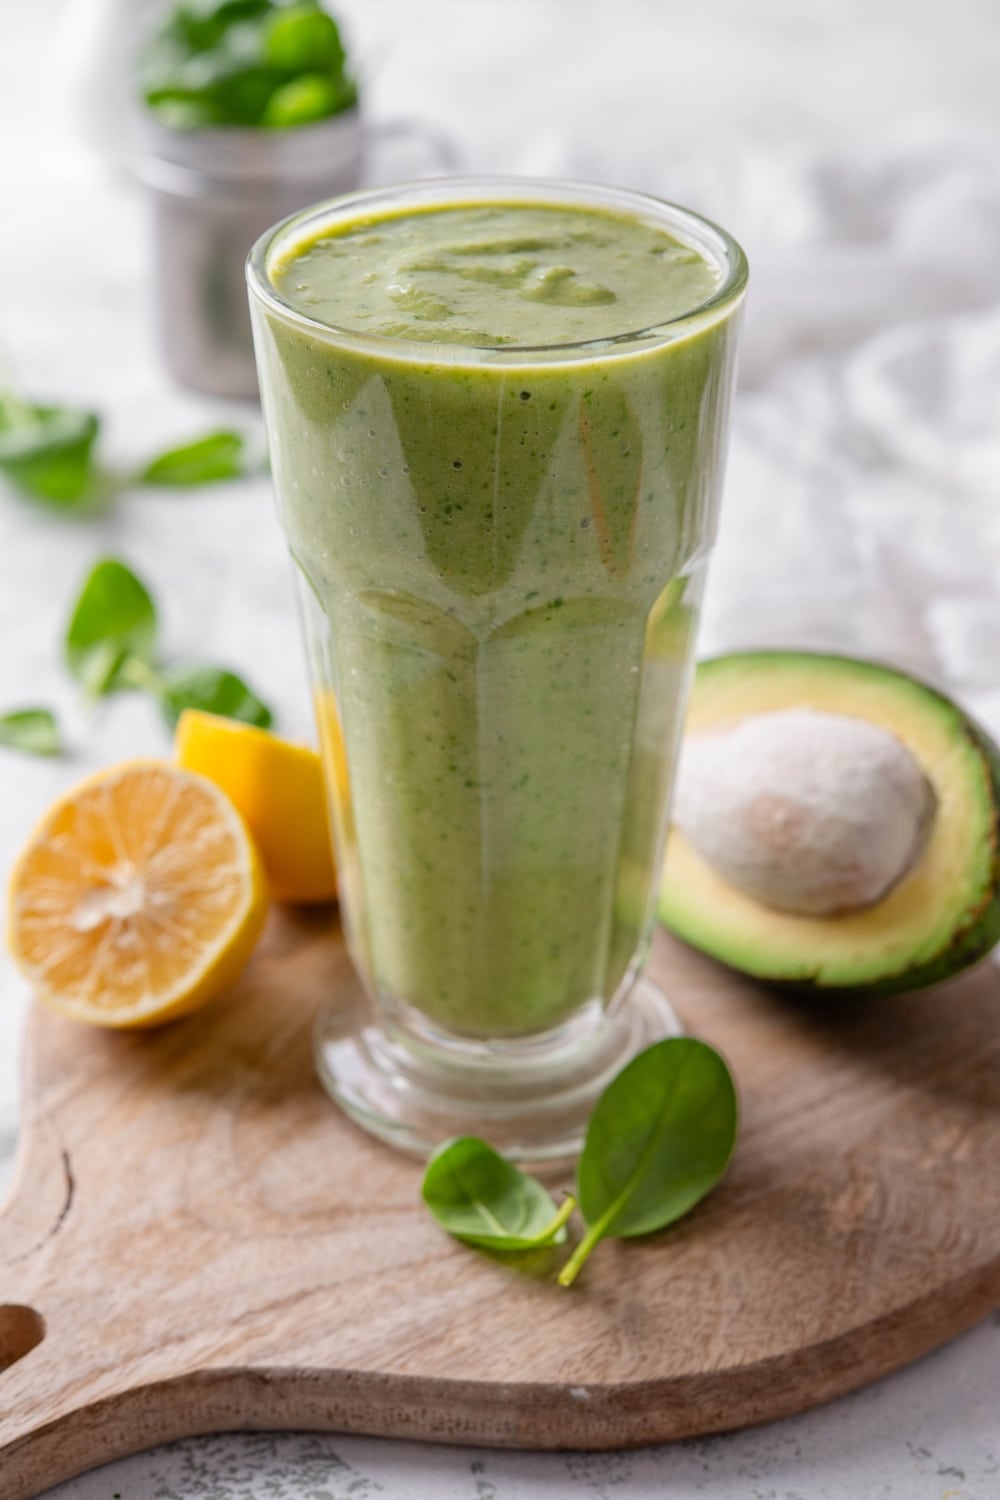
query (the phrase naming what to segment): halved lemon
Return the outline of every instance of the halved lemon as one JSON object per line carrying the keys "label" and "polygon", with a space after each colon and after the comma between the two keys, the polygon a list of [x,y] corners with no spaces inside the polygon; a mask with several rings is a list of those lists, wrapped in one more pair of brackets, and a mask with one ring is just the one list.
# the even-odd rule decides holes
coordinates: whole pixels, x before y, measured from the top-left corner
{"label": "halved lemon", "polygon": [[267,909],[267,886],[260,857],[238,812],[212,782],[163,761],[137,760],[105,770],[75,787],[48,810],[18,859],[11,878],[9,937],[12,954],[40,998],[73,1018],[111,1027],[150,1027],[195,1009],[228,988],[240,974],[260,935]]}
{"label": "halved lemon", "polygon": [[316,751],[250,725],[190,708],[181,715],[176,732],[176,757],[179,764],[210,779],[223,790],[242,815],[259,848],[275,899],[293,904],[333,901],[337,888],[321,760]]}

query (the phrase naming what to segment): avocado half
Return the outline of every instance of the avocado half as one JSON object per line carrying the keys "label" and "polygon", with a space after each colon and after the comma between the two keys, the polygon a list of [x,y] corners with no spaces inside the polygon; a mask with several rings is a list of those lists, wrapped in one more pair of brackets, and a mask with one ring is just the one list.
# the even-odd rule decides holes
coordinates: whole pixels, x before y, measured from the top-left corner
{"label": "avocado half", "polygon": [[1000,938],[1000,752],[983,730],[949,699],[918,680],[885,666],[845,657],[802,652],[761,652],[728,655],[704,662],[696,671],[686,728],[690,734],[751,715],[803,707],[863,719],[892,732],[919,762],[937,796],[937,813],[928,840],[915,865],[881,901],[866,910],[821,918],[774,909],[741,892],[718,875],[674,826],[669,833],[657,915],[670,930],[696,948],[760,980],[811,992],[877,996],[917,989],[950,977],[986,956]]}

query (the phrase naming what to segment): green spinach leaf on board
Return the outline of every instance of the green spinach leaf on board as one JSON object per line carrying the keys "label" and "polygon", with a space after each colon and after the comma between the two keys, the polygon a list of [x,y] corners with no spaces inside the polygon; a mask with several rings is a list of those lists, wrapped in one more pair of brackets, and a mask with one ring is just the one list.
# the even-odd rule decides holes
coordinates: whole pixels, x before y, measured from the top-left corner
{"label": "green spinach leaf on board", "polygon": [[738,1133],[738,1104],[734,1083],[725,1061],[712,1047],[692,1037],[676,1037],[657,1042],[633,1059],[615,1078],[600,1097],[591,1116],[578,1169],[578,1198],[588,1230],[559,1274],[560,1284],[569,1287],[596,1245],[604,1238],[641,1236],[663,1228],[685,1215],[718,1183],[727,1168]]}
{"label": "green spinach leaf on board", "polygon": [[475,1137],[461,1137],[443,1144],[429,1161],[422,1186],[423,1201],[439,1224],[453,1236],[469,1244],[496,1251],[529,1250],[564,1242],[566,1236],[565,1223],[574,1209],[574,1200],[568,1197],[560,1208],[537,1180],[524,1173],[485,1142]]}

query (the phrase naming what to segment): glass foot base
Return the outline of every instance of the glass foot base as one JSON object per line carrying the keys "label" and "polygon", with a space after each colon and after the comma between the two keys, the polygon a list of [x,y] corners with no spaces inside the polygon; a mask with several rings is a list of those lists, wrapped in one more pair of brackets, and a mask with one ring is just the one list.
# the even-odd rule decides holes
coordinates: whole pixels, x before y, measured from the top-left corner
{"label": "glass foot base", "polygon": [[353,1120],[378,1137],[407,1152],[426,1158],[445,1140],[460,1135],[478,1135],[516,1161],[561,1164],[579,1154],[588,1118],[599,1094],[632,1056],[656,1041],[683,1031],[671,1006],[653,982],[641,976],[609,1013],[595,1005],[562,1028],[527,1040],[481,1044],[427,1030],[384,1030],[376,1021],[371,1003],[357,979],[342,988],[319,1016],[316,1034],[316,1056],[319,1075],[328,1093]]}

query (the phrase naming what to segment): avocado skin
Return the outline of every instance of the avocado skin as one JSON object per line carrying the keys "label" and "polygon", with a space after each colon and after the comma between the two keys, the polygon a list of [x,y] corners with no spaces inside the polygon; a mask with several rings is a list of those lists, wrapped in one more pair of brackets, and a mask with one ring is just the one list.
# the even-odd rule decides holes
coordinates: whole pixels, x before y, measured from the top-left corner
{"label": "avocado skin", "polygon": [[757,652],[729,654],[709,659],[699,666],[698,672],[741,661],[749,667],[766,668],[769,663],[799,663],[821,669],[824,664],[835,665],[838,669],[855,668],[866,674],[881,674],[908,682],[949,710],[983,765],[990,791],[990,877],[982,898],[936,955],[922,962],[862,983],[836,984],[821,977],[788,979],[771,976],[762,965],[753,967],[737,964],[702,943],[694,942],[666,916],[667,903],[663,886],[657,904],[657,917],[668,930],[732,970],[749,975],[776,992],[798,997],[872,999],[912,992],[948,980],[983,960],[1000,941],[1000,750],[986,731],[950,698],[913,675],[871,660],[816,652]]}
{"label": "avocado skin", "polygon": [[1000,753],[986,734],[956,706],[952,705],[964,721],[965,734],[980,754],[988,773],[992,794],[991,849],[991,877],[985,897],[978,907],[969,913],[967,922],[954,932],[952,940],[935,958],[877,981],[847,990],[819,983],[805,984],[794,982],[781,985],[791,992],[839,995],[849,994],[861,998],[875,998],[913,991],[950,979],[985,958],[1000,939],[1000,829],[998,825],[998,808],[1000,804]]}

